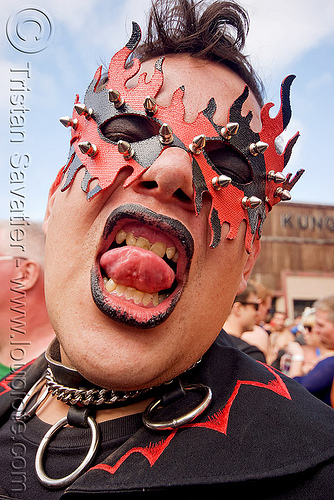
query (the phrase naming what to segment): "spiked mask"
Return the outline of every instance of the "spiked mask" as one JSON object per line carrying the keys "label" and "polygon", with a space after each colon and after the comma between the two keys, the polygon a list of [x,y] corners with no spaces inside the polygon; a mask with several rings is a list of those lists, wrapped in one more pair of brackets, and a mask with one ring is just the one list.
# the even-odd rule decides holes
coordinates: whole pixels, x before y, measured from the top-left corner
{"label": "spiked mask", "polygon": [[[68,161],[59,174],[55,182],[55,187],[64,177],[63,191],[70,187],[78,171],[84,167],[85,173],[81,186],[89,201],[111,186],[122,169],[131,167],[132,171],[124,183],[124,189],[139,178],[153,163],[166,148],[175,147],[182,148],[191,156],[192,162],[195,207],[197,215],[201,210],[203,194],[208,192],[212,199],[209,220],[211,231],[211,247],[216,247],[221,239],[221,229],[224,222],[229,224],[228,240],[235,238],[242,220],[247,222],[245,249],[250,252],[253,239],[260,237],[262,224],[267,214],[276,203],[290,198],[290,190],[302,174],[302,169],[291,180],[291,174],[283,175],[283,171],[289,159],[298,134],[291,139],[282,153],[276,151],[275,140],[287,126],[291,118],[290,89],[294,76],[289,76],[283,81],[281,89],[281,107],[275,118],[269,117],[269,111],[273,104],[268,102],[261,110],[262,130],[258,133],[253,131],[250,126],[252,112],[243,117],[242,109],[250,91],[246,85],[244,91],[230,106],[228,123],[215,123],[216,101],[212,98],[191,124],[184,120],[183,87],[176,89],[169,106],[163,107],[156,102],[156,97],[163,84],[163,57],[156,62],[154,73],[150,81],[146,81],[146,72],[140,75],[136,86],[130,89],[125,85],[139,72],[141,65],[139,60],[135,58],[128,64],[129,57],[139,43],[141,34],[139,26],[133,22],[133,32],[127,45],[113,56],[110,62],[106,83],[102,85],[102,66],[98,69],[86,92],[84,103],[80,103],[77,95],[72,117],[60,118],[63,124],[72,128],[71,148]],[[106,125],[122,117],[145,122],[150,135],[135,141],[106,137],[103,132]],[[230,175],[215,159],[215,150],[224,148],[244,163],[248,174],[244,177]]]}

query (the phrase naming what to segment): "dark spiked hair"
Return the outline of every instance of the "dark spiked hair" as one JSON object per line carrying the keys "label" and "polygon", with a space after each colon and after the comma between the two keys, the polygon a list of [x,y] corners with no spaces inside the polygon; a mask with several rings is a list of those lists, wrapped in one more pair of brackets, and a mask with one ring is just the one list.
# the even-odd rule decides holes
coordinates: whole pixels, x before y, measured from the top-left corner
{"label": "dark spiked hair", "polygon": [[217,62],[226,65],[242,78],[252,91],[260,104],[263,105],[263,84],[253,69],[246,56],[242,53],[249,28],[249,18],[247,12],[239,5],[233,1],[215,1],[209,4],[203,0],[153,0],[149,17],[146,37],[137,48],[136,54],[142,61],[162,55],[180,53],[188,53],[192,56]]}

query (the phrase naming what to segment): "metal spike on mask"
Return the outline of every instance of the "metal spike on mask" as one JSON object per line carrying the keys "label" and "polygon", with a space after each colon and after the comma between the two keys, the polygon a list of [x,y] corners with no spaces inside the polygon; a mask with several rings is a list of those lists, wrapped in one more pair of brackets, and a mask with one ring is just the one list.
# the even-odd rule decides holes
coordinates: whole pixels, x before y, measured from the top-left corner
{"label": "metal spike on mask", "polygon": [[239,129],[239,124],[235,122],[231,122],[226,125],[226,127],[222,127],[220,131],[220,135],[226,140],[230,140],[232,137],[232,136],[236,135]]}
{"label": "metal spike on mask", "polygon": [[257,156],[258,154],[262,154],[266,151],[269,146],[268,144],[261,141],[256,142],[258,143],[254,143],[250,144],[249,149],[250,153],[254,156]]}
{"label": "metal spike on mask", "polygon": [[71,127],[74,129],[76,129],[78,124],[78,120],[76,119],[77,118],[73,119],[69,116],[65,116],[60,118],[59,119],[60,123],[66,127]]}
{"label": "metal spike on mask", "polygon": [[118,150],[119,153],[123,155],[124,159],[128,160],[132,158],[134,154],[134,150],[131,145],[127,141],[119,140],[117,144]]}
{"label": "metal spike on mask", "polygon": [[194,154],[198,155],[200,154],[202,149],[205,147],[206,141],[206,137],[204,134],[200,134],[194,138],[192,142],[189,146],[189,150]]}
{"label": "metal spike on mask", "polygon": [[285,182],[286,178],[286,176],[280,172],[276,172],[273,170],[272,170],[268,172],[267,176],[267,180],[275,182],[277,184]]}
{"label": "metal spike on mask", "polygon": [[279,197],[281,200],[282,201],[287,201],[291,200],[291,196],[290,191],[286,190],[288,189],[284,189],[281,187],[279,187],[275,190],[274,195],[275,197]]}
{"label": "metal spike on mask", "polygon": [[262,204],[262,200],[255,196],[248,197],[246,196],[244,197],[243,198],[241,202],[243,207],[244,208],[248,208],[252,209],[256,208]]}
{"label": "metal spike on mask", "polygon": [[86,104],[78,103],[74,105],[74,107],[77,113],[81,116],[81,115],[85,116],[86,119],[90,119],[93,113],[93,109],[91,108],[87,108]]}
{"label": "metal spike on mask", "polygon": [[78,146],[80,150],[83,154],[87,154],[88,156],[93,157],[97,154],[97,146],[87,141],[84,142],[80,142],[78,145]]}
{"label": "metal spike on mask", "polygon": [[149,115],[153,115],[158,111],[158,107],[155,99],[150,96],[146,96],[143,105],[147,114]]}
{"label": "metal spike on mask", "polygon": [[222,175],[214,177],[212,180],[212,184],[214,189],[216,190],[220,190],[220,189],[228,186],[232,181],[232,179],[231,178],[227,176],[222,174]]}
{"label": "metal spike on mask", "polygon": [[124,104],[125,102],[121,95],[118,91],[113,89],[109,89],[108,94],[109,101],[114,104],[115,108],[117,109],[121,108]]}
{"label": "metal spike on mask", "polygon": [[168,145],[172,143],[174,139],[173,136],[173,131],[171,127],[166,123],[163,123],[159,130],[159,136],[160,142],[164,145]]}

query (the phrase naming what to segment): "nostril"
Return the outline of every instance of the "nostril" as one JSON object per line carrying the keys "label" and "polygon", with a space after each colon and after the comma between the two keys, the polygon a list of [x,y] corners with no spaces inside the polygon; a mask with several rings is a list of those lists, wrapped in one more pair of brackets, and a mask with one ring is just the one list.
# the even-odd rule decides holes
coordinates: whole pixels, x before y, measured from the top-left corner
{"label": "nostril", "polygon": [[179,188],[173,193],[173,197],[174,197],[181,201],[186,202],[190,202],[192,201],[190,197],[184,193],[185,192],[181,189]]}
{"label": "nostril", "polygon": [[158,187],[158,186],[157,182],[153,181],[143,181],[139,184],[144,188],[149,189],[153,189]]}

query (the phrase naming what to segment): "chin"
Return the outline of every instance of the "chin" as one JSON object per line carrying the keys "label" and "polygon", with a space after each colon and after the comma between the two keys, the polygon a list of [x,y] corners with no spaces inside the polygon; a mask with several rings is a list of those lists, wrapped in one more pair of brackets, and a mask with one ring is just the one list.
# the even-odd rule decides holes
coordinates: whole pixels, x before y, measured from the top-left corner
{"label": "chin", "polygon": [[86,354],[86,361],[83,367],[82,364],[78,371],[88,380],[97,386],[118,391],[127,391],[145,389],[158,386],[170,380],[189,367],[187,366],[183,368],[171,363],[170,359],[160,360],[160,358],[140,359],[135,353],[131,353],[130,359],[116,355],[106,359],[100,356],[95,361],[95,356],[88,360]]}

